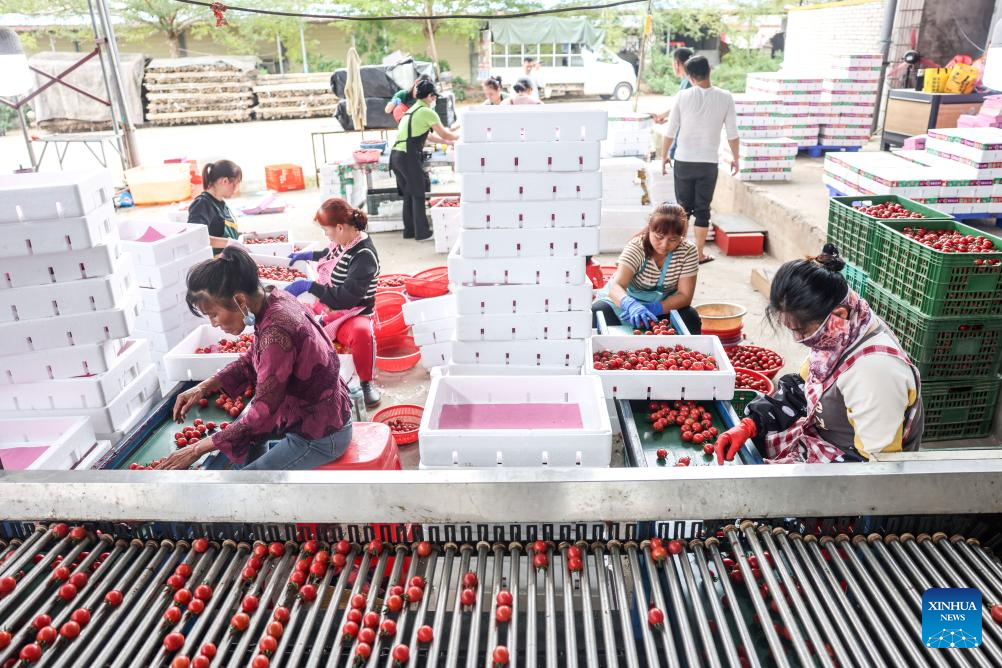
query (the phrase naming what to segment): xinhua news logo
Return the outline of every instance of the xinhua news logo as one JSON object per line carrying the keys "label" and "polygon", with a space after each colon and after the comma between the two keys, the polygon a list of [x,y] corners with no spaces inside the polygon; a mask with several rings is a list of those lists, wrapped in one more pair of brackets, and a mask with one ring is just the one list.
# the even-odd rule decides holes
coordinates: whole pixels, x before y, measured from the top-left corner
{"label": "xinhua news logo", "polygon": [[979,590],[971,588],[930,588],[923,593],[922,604],[922,624],[923,642],[927,648],[938,649],[979,648],[982,641],[982,597]]}

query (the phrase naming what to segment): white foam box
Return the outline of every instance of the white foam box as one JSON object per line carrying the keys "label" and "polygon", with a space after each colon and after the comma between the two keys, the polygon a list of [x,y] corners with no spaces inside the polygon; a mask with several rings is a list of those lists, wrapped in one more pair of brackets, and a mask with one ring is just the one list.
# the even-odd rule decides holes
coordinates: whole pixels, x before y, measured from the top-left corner
{"label": "white foam box", "polygon": [[[290,267],[288,257],[281,258],[267,255],[250,254],[251,257],[258,266],[265,266]],[[307,280],[315,281],[317,276],[314,264],[309,262],[302,261],[298,261],[290,266],[304,273]],[[262,284],[275,286],[279,288],[286,288],[291,282],[276,281],[268,280],[261,278]]]}
{"label": "white foam box", "polygon": [[456,316],[456,297],[453,293],[438,297],[421,299],[405,302],[402,306],[402,313],[406,324],[413,326],[428,322],[433,322]]}
{"label": "white foam box", "polygon": [[[208,249],[211,257],[211,251],[207,226],[198,224],[174,223],[163,221],[150,221],[127,219],[119,222],[119,233],[124,249],[132,253],[139,267],[162,267],[192,256]],[[140,241],[150,230],[164,238],[153,241]]]}
{"label": "white foam box", "polygon": [[452,246],[458,239],[459,230],[461,226],[461,212],[459,206],[444,206],[445,202],[458,202],[458,197],[442,197],[432,200],[428,210],[428,215],[431,221],[434,235],[435,251],[439,253],[448,253]]}
{"label": "white foam box", "polygon": [[461,175],[461,192],[464,205],[469,202],[513,202],[563,200],[579,200],[600,199],[602,194],[602,174],[597,172],[557,173],[553,172],[541,173],[471,173]]}
{"label": "white foam box", "polygon": [[427,344],[420,346],[421,358],[421,365],[428,370],[450,364],[452,357],[453,342],[444,342],[433,344]]}
{"label": "white foam box", "polygon": [[40,254],[55,253],[72,250],[79,250],[114,242],[117,238],[117,228],[114,221],[115,213],[113,204],[109,201],[84,216],[57,218],[36,221],[0,223],[0,258]]}
{"label": "white foam box", "polygon": [[954,129],[938,128],[929,130],[926,148],[943,152],[978,163],[990,163],[1002,161],[1002,129],[996,128],[958,128]]}
{"label": "white foam box", "polygon": [[143,288],[139,289],[141,312],[165,312],[180,304],[186,305],[187,285],[183,282],[161,289]]}
{"label": "white foam box", "polygon": [[597,254],[599,246],[598,229],[594,227],[587,228],[556,228],[512,230],[504,229],[467,229],[461,230],[459,243],[463,250],[463,258],[585,257]]}
{"label": "white foam box", "polygon": [[155,366],[150,365],[139,377],[134,380],[105,407],[89,409],[69,409],[0,411],[0,419],[18,417],[46,420],[69,416],[82,416],[89,419],[98,438],[129,429],[151,410],[161,397],[160,389]]}
{"label": "white foam box", "polygon": [[448,257],[447,263],[450,282],[454,284],[467,285],[579,285],[585,280],[584,257],[498,258],[465,258],[461,252],[461,244],[457,243]]}
{"label": "white foam box", "polygon": [[430,321],[412,326],[411,331],[411,335],[416,345],[420,347],[428,345],[440,344],[449,342],[455,340],[456,324],[456,317],[451,317],[438,320]]}
{"label": "white foam box", "polygon": [[135,331],[158,333],[164,333],[169,332],[180,326],[191,328],[201,325],[202,319],[191,312],[186,303],[182,303],[161,311],[152,311],[140,310],[135,323]]}
{"label": "white foam box", "polygon": [[602,199],[588,199],[588,200],[501,202],[464,202],[460,209],[461,225],[463,229],[525,229],[594,227],[600,224]]}
{"label": "white foam box", "polygon": [[0,266],[0,290],[35,285],[46,285],[54,283],[61,283],[106,276],[118,270],[123,251],[119,243],[115,241],[108,244],[78,250],[5,258]]}
{"label": "white foam box", "polygon": [[488,315],[461,315],[456,317],[455,337],[457,341],[498,341],[583,339],[589,336],[592,330],[592,314],[590,308],[588,310],[551,313]]}
{"label": "white foam box", "polygon": [[136,329],[134,332],[134,337],[147,339],[150,343],[154,359],[159,360],[165,356],[169,351],[180,343],[180,342],[200,325],[196,323],[184,322],[165,332],[160,332],[149,330],[142,330]]}
{"label": "white foam box", "polygon": [[115,308],[39,319],[0,323],[0,339],[3,343],[5,353],[11,355],[63,347],[98,343],[108,340],[126,338],[132,333],[134,323],[139,311],[138,298],[134,292],[123,300],[123,304]]}
{"label": "white foam box", "polygon": [[[433,378],[419,430],[420,456],[422,468],[444,467],[579,466],[610,467],[612,437],[610,419],[600,383],[588,378],[552,376],[519,376],[473,377],[446,375]],[[440,425],[444,407],[465,404],[503,405],[511,403],[515,407],[530,404],[573,404],[580,415],[580,427],[494,429],[490,428],[443,429]]]}
{"label": "white foam box", "polygon": [[548,141],[517,141],[509,142],[473,143],[461,142],[456,144],[455,168],[460,174],[486,172],[496,173],[553,172],[586,172],[599,170],[600,160],[600,143],[595,141],[560,142]]}
{"label": "white foam box", "polygon": [[93,453],[98,443],[93,426],[86,417],[73,416],[47,419],[27,418],[10,418],[0,419],[0,450],[19,448],[47,448],[24,470],[69,470],[78,465],[81,460]]}
{"label": "white foam box", "polygon": [[585,141],[596,142],[606,138],[608,129],[608,113],[585,104],[539,105],[528,108],[518,106],[470,107],[460,113],[464,142],[489,143],[526,141],[531,142],[548,142],[553,141],[568,142]]}
{"label": "white foam box", "polygon": [[[250,231],[239,234],[237,241],[233,242],[241,245],[250,253],[261,255],[270,255],[278,257],[285,257],[298,250],[299,243],[293,242],[289,230],[274,230],[276,231],[262,232]],[[258,240],[277,237],[283,235],[286,241],[263,242]]]}
{"label": "white foam box", "polygon": [[212,248],[207,245],[189,254],[160,265],[152,265],[136,264],[136,271],[137,281],[141,288],[162,289],[186,283],[187,275],[190,269],[197,264],[213,258]]}
{"label": "white foam box", "polygon": [[113,274],[104,277],[61,283],[14,288],[0,291],[0,323],[72,315],[116,308],[127,304],[127,299],[136,297],[138,293],[127,262],[123,262],[123,266]]}
{"label": "white foam box", "polygon": [[94,469],[100,460],[112,449],[113,445],[111,441],[107,440],[98,440],[95,444],[73,467],[74,470],[89,470]]}
{"label": "white foam box", "polygon": [[8,223],[82,217],[112,201],[113,189],[110,171],[105,169],[15,174],[0,174],[0,223]]}
{"label": "white foam box", "polygon": [[532,366],[509,365],[463,364],[449,363],[444,369],[448,375],[467,376],[581,376],[581,366],[548,366],[544,365]]}
{"label": "white foam box", "polygon": [[549,341],[491,341],[469,342],[459,341],[453,342],[452,359],[455,363],[466,364],[475,364],[531,366],[552,366],[579,367],[583,364],[585,348],[583,340],[553,340]]}
{"label": "white foam box", "polygon": [[62,379],[106,372],[128,342],[125,338],[92,344],[88,344],[38,351],[32,353],[0,356],[0,384],[41,382],[52,379]]}
{"label": "white foam box", "polygon": [[240,355],[236,353],[221,353],[199,354],[195,352],[198,348],[208,347],[218,343],[220,339],[235,340],[239,337],[229,335],[219,329],[207,324],[201,324],[185,335],[181,341],[172,346],[170,350],[163,358],[167,379],[176,382],[205,380],[230,363],[238,359]]}
{"label": "white foam box", "polygon": [[143,340],[129,340],[119,354],[111,363],[107,371],[98,374],[76,378],[12,385],[0,385],[0,410],[32,410],[100,408],[107,405],[134,380],[151,365],[149,343]]}
{"label": "white foam box", "polygon": [[[587,340],[585,374],[600,377],[607,398],[620,400],[729,400],[733,398],[735,373],[717,336],[652,336],[594,335]],[[622,370],[610,371],[594,370],[592,362],[594,354],[603,351],[631,351],[647,348],[670,347],[682,345],[691,350],[710,355],[715,359],[718,369],[713,371],[630,371]]]}
{"label": "white foam box", "polygon": [[[490,286],[458,286],[455,295],[456,304],[455,311],[461,315],[515,315],[539,313],[556,313],[589,310],[593,299],[593,290],[590,281],[582,284],[554,286],[524,285]],[[405,315],[408,305],[404,305]]]}

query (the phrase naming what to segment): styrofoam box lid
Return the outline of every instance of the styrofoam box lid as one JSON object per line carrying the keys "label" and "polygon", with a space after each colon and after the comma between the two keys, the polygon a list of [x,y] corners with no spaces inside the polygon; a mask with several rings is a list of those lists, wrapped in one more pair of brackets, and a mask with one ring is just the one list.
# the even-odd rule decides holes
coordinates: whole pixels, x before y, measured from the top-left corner
{"label": "styrofoam box lid", "polygon": [[602,199],[582,200],[529,201],[517,202],[466,202],[459,208],[463,229],[519,229],[595,227],[601,224]]}
{"label": "styrofoam box lid", "polygon": [[595,172],[539,173],[471,173],[461,175],[461,189],[463,202],[505,202],[561,200],[579,200],[600,199],[602,194],[602,176],[600,171]]}
{"label": "styrofoam box lid", "polygon": [[460,112],[461,124],[463,128],[463,140],[468,142],[535,141],[598,141],[606,138],[608,123],[608,113],[587,104],[563,104],[559,105],[538,105],[528,108],[517,106],[496,106],[492,107],[472,106]]}
{"label": "styrofoam box lid", "polygon": [[545,341],[488,341],[468,342],[454,341],[452,351],[453,359],[456,363],[475,364],[533,366],[559,366],[580,367],[584,362],[585,345],[583,340],[549,340]]}
{"label": "styrofoam box lid", "polygon": [[451,317],[456,314],[456,298],[452,293],[438,297],[409,301],[401,305],[405,323],[409,325],[413,325],[429,321],[433,321]]}
{"label": "styrofoam box lid", "polygon": [[29,353],[40,350],[92,343],[129,337],[138,312],[138,296],[136,290],[123,300],[122,306],[116,308],[34,320],[0,323],[0,338],[9,354]]}
{"label": "styrofoam box lid", "polygon": [[456,143],[455,168],[458,173],[499,172],[509,173],[538,172],[585,172],[598,170],[600,165],[600,144],[596,141],[562,142],[526,142]]}
{"label": "styrofoam box lid", "polygon": [[58,379],[72,378],[84,375],[106,372],[127,342],[124,338],[101,342],[26,353],[0,356],[0,384],[13,383],[27,383]]}
{"label": "styrofoam box lid", "polygon": [[455,337],[457,341],[488,341],[584,339],[592,334],[592,311],[588,310],[545,313],[520,314],[514,318],[511,314],[493,315],[461,315],[456,318]]}
{"label": "styrofoam box lid", "polygon": [[599,227],[580,227],[578,228],[550,228],[513,230],[507,229],[464,229],[460,231],[459,242],[465,258],[549,258],[584,257],[598,255]]}
{"label": "styrofoam box lid", "polygon": [[113,186],[110,171],[105,169],[15,174],[0,174],[0,223],[79,217],[85,216],[92,211],[112,200]]}
{"label": "styrofoam box lid", "polygon": [[47,447],[46,451],[37,457],[27,466],[27,470],[70,470],[86,455],[93,450],[97,440],[92,424],[88,418],[79,416],[43,418],[12,418],[0,419],[0,450],[19,447]]}
{"label": "styrofoam box lid", "polygon": [[509,376],[547,375],[560,376],[581,376],[581,366],[552,366],[488,365],[448,363],[445,367],[434,367],[443,370],[449,375],[462,376],[498,376],[502,375]]}
{"label": "styrofoam box lid", "polygon": [[[733,397],[735,378],[735,372],[717,336],[650,336],[594,335],[587,340],[585,374],[599,376],[609,399],[645,400],[729,400]],[[644,348],[672,347],[679,344],[701,353],[713,355],[718,367],[716,371],[680,371],[676,372],[660,371],[605,371],[595,370],[592,363],[593,354],[602,351],[636,350]]]}
{"label": "styrofoam box lid", "polygon": [[155,267],[177,261],[209,247],[208,229],[206,225],[129,219],[119,221],[119,233],[124,248],[133,254],[137,265]]}
{"label": "styrofoam box lid", "polygon": [[461,244],[457,242],[447,259],[450,283],[467,285],[579,285],[585,281],[584,257],[490,258],[466,258],[462,256]]}
{"label": "styrofoam box lid", "polygon": [[498,314],[550,313],[588,309],[593,301],[593,289],[590,282],[573,285],[550,286],[534,285],[484,286],[457,285],[455,296],[457,313],[470,315],[483,314]]}
{"label": "styrofoam box lid", "polygon": [[71,250],[79,250],[114,242],[118,239],[113,202],[108,201],[85,216],[0,224],[0,257],[15,257],[29,255],[55,253]]}
{"label": "styrofoam box lid", "polygon": [[117,240],[112,243],[84,249],[25,256],[3,258],[2,266],[3,270],[0,274],[0,290],[35,285],[46,285],[54,283],[62,283],[109,275],[119,268],[124,254]]}
{"label": "styrofoam box lid", "polygon": [[0,290],[0,322],[12,322],[86,313],[98,310],[117,308],[127,304],[127,298],[138,296],[136,290],[127,255],[117,271],[109,276],[62,283],[53,283],[48,285],[30,286]]}

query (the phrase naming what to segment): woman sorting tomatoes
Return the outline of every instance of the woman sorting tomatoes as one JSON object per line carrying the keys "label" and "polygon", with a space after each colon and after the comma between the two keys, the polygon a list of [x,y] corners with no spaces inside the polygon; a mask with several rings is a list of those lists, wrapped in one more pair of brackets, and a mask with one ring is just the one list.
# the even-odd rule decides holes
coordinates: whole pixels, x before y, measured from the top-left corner
{"label": "woman sorting tomatoes", "polygon": [[329,248],[321,251],[303,251],[289,255],[290,264],[300,260],[317,261],[317,281],[298,279],[285,288],[295,296],[308,292],[316,297],[325,310],[324,318],[325,330],[331,339],[350,349],[366,406],[373,407],[379,404],[381,396],[372,383],[375,365],[375,343],[372,319],[379,268],[379,260],[373,241],[365,231],[367,224],[367,215],[341,198],[330,198],[321,205],[314,219],[324,232],[330,243]]}
{"label": "woman sorting tomatoes", "polygon": [[687,215],[681,207],[671,204],[661,204],[650,214],[646,227],[629,241],[619,257],[616,271],[592,307],[593,312],[603,314],[606,324],[612,326],[627,323],[636,329],[647,329],[663,318],[668,318],[672,310],[676,311],[691,334],[699,334],[701,330],[701,318],[691,305],[696,285],[699,264],[696,247],[685,239],[687,228]]}
{"label": "woman sorting tomatoes", "polygon": [[849,286],[841,272],[845,265],[834,244],[826,244],[819,257],[785,263],[778,271],[771,286],[767,316],[790,331],[810,351],[801,373],[781,377],[775,395],[756,399],[746,407],[746,417],[736,427],[722,434],[715,445],[718,463],[731,459],[750,437],[769,463],[806,463],[859,462],[869,460],[873,454],[917,450],[924,425],[919,373],[889,328]]}
{"label": "woman sorting tomatoes", "polygon": [[[253,402],[229,427],[171,454],[160,468],[185,470],[208,453],[218,450],[231,462],[248,470],[308,470],[340,458],[350,445],[352,429],[348,389],[339,375],[339,359],[330,340],[307,308],[285,290],[263,289],[254,260],[243,249],[230,245],[214,259],[202,262],[188,271],[186,300],[191,311],[232,336],[240,335],[246,327],[253,327],[255,338],[250,350],[208,379],[177,396],[172,417],[181,424],[192,407],[221,389],[230,397],[240,397],[248,388],[256,387]],[[265,439],[274,434],[281,435],[277,445],[262,453]]]}
{"label": "woman sorting tomatoes", "polygon": [[238,228],[233,215],[225,201],[233,197],[238,190],[242,181],[242,169],[231,160],[220,160],[204,166],[202,176],[204,191],[191,202],[188,209],[188,223],[206,225],[210,238],[210,244],[216,253],[238,237]]}

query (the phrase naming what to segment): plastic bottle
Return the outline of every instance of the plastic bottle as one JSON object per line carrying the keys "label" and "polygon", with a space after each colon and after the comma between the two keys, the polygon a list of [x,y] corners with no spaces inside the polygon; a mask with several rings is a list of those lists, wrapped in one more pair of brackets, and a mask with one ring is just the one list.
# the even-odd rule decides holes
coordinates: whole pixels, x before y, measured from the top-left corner
{"label": "plastic bottle", "polygon": [[352,418],[353,422],[364,422],[368,420],[367,410],[365,405],[363,393],[359,385],[352,385],[348,388],[352,406]]}
{"label": "plastic bottle", "polygon": [[202,177],[197,174],[193,174],[190,179],[191,187],[191,194],[192,198],[194,198],[201,194],[204,191]]}

